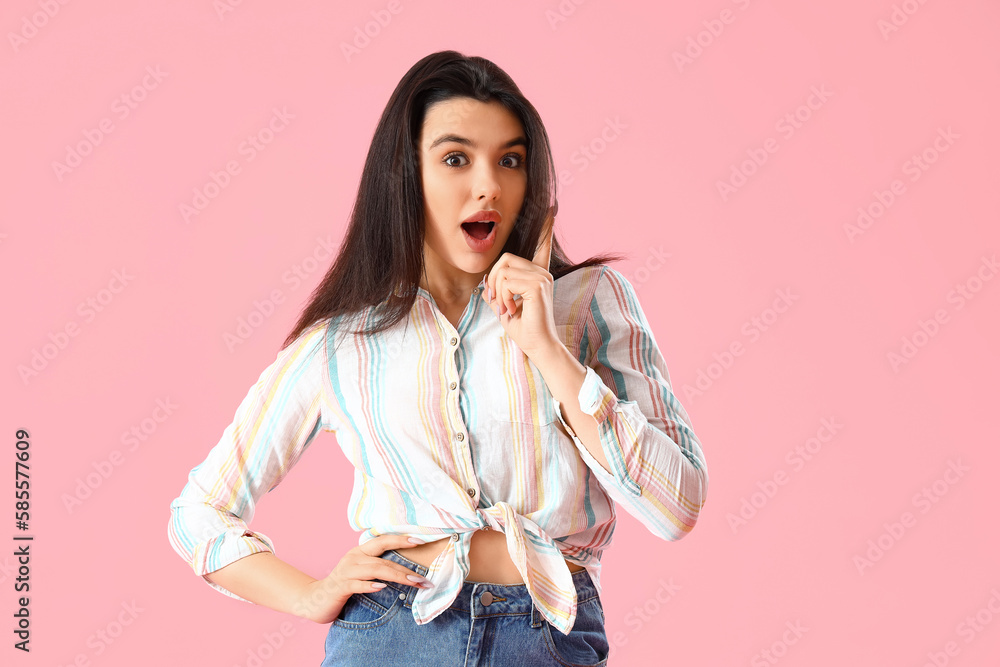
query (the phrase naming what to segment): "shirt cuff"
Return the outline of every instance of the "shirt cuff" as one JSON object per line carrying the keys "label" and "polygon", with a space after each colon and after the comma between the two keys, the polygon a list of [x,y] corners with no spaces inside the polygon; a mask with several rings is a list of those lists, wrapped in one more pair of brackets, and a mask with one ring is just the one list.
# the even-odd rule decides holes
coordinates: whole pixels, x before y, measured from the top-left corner
{"label": "shirt cuff", "polygon": [[208,542],[196,551],[192,566],[195,571],[209,586],[230,597],[253,604],[254,603],[210,581],[205,575],[223,568],[225,566],[252,554],[265,552],[274,553],[273,543],[266,535],[245,530],[238,537],[234,531],[230,531]]}
{"label": "shirt cuff", "polygon": [[616,395],[607,387],[593,368],[586,365],[586,376],[577,397],[579,409],[597,420],[601,448],[613,472],[609,472],[589,451],[563,416],[560,402],[553,397],[553,407],[556,415],[576,444],[583,460],[606,488],[620,488],[634,496],[641,496],[641,487],[629,474],[624,456],[615,434],[616,430],[615,425],[607,422],[612,417],[619,402]]}

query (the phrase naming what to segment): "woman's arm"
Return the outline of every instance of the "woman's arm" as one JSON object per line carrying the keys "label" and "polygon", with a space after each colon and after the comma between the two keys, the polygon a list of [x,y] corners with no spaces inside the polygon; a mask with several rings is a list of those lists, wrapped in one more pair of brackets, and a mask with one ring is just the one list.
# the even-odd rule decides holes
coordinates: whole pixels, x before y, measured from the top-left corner
{"label": "woman's arm", "polygon": [[207,580],[232,592],[244,599],[280,612],[289,613],[321,624],[330,623],[338,617],[346,601],[352,594],[368,592],[386,585],[370,581],[377,578],[415,587],[426,580],[402,565],[381,558],[381,554],[390,549],[402,550],[422,541],[403,535],[388,534],[378,536],[348,551],[326,578],[317,580],[268,552],[257,553],[233,562],[214,572],[204,575]]}
{"label": "woman's arm", "polygon": [[543,361],[535,364],[539,369],[552,396],[559,405],[559,411],[564,424],[571,430],[567,431],[580,442],[608,474],[612,474],[611,465],[603,451],[599,426],[596,420],[589,414],[581,410],[577,399],[587,378],[587,370],[561,342],[550,350],[538,356]]}
{"label": "woman's arm", "polygon": [[280,559],[270,552],[260,552],[240,559],[204,576],[208,581],[229,591],[248,601],[265,606],[277,611],[291,614],[312,620],[309,615],[310,608],[303,603],[310,588],[317,580]]}
{"label": "woman's arm", "polygon": [[324,397],[323,373],[325,369],[325,327],[314,327],[279,353],[275,361],[265,370],[237,409],[235,417],[204,461],[191,470],[188,480],[179,497],[172,501],[168,537],[173,548],[207,583],[223,593],[243,599],[240,595],[204,576],[241,561],[261,562],[260,553],[274,553],[273,543],[266,535],[248,530],[259,500],[286,476],[321,430],[335,430],[336,424]]}
{"label": "woman's arm", "polygon": [[577,445],[582,458],[612,498],[662,539],[678,540],[692,530],[706,498],[708,477],[704,454],[688,415],[672,391],[667,369],[631,284],[616,270],[604,266],[592,299],[588,322],[588,335],[596,349],[589,367],[584,367],[567,351],[556,350],[537,365],[554,397],[557,415]]}

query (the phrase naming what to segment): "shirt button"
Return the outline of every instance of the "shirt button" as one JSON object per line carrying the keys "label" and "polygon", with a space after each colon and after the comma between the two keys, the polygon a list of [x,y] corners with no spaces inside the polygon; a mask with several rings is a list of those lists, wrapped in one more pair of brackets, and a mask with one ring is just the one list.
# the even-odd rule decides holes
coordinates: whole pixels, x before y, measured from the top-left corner
{"label": "shirt button", "polygon": [[457,337],[452,337],[450,341],[450,344],[453,346],[457,345],[458,341]]}
{"label": "shirt button", "polygon": [[470,488],[466,490],[468,491],[467,492],[470,497],[475,497],[476,491],[474,488]]}
{"label": "shirt button", "polygon": [[457,383],[455,382],[451,382],[449,386],[451,390],[453,390],[457,388]]}
{"label": "shirt button", "polygon": [[451,536],[451,540],[453,541],[457,541],[459,540],[459,536],[458,534],[454,534]]}
{"label": "shirt button", "polygon": [[481,603],[485,606],[489,606],[493,602],[494,598],[491,592],[487,591],[482,594],[480,599]]}
{"label": "shirt button", "polygon": [[464,439],[464,434],[460,432],[456,436],[459,441],[463,441]]}
{"label": "shirt button", "polygon": [[473,293],[474,295],[478,295],[480,291],[480,288],[478,287],[473,289]]}

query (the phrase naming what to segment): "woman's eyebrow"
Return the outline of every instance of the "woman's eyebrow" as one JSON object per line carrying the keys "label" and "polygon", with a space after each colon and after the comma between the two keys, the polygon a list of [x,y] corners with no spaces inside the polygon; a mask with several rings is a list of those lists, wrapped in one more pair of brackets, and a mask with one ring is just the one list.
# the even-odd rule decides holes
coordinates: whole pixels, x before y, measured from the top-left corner
{"label": "woman's eyebrow", "polygon": [[[432,142],[428,148],[430,150],[443,143],[453,142],[468,146],[474,149],[478,147],[476,143],[471,140],[461,136],[453,134],[447,134],[439,137]],[[520,136],[503,144],[500,148],[504,149],[516,146],[520,146],[527,147],[527,142],[524,136]]]}

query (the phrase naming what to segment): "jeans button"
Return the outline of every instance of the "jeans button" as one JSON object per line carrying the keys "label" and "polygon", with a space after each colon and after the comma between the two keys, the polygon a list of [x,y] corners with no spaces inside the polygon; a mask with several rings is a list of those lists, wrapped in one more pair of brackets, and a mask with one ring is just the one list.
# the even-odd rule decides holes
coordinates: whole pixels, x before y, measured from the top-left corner
{"label": "jeans button", "polygon": [[487,591],[482,594],[480,599],[481,603],[485,606],[489,606],[493,602],[494,598],[491,592]]}

